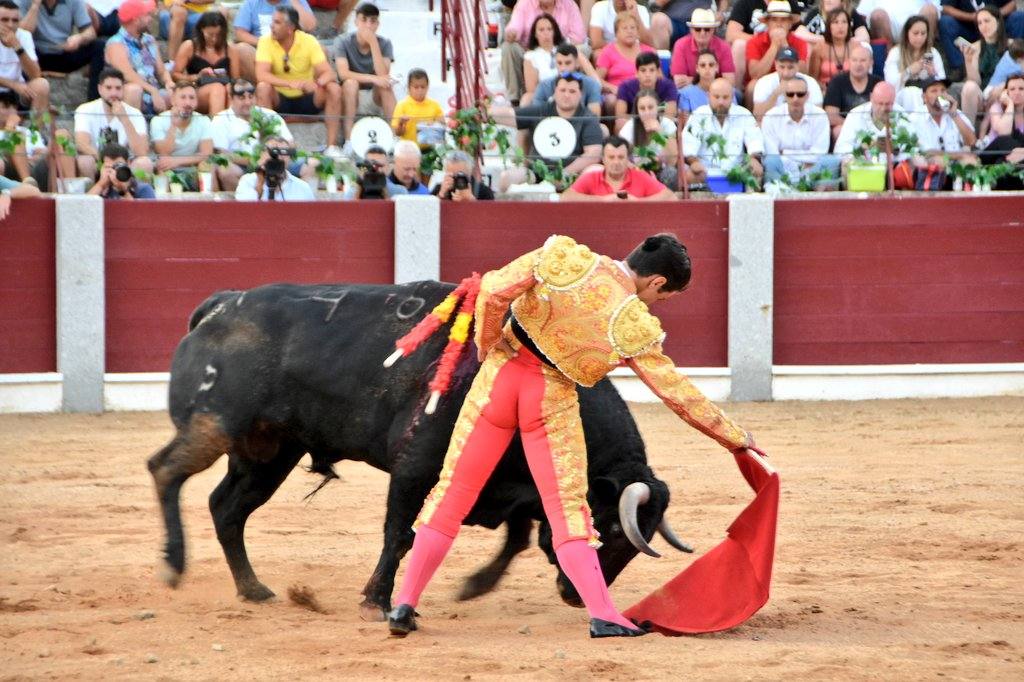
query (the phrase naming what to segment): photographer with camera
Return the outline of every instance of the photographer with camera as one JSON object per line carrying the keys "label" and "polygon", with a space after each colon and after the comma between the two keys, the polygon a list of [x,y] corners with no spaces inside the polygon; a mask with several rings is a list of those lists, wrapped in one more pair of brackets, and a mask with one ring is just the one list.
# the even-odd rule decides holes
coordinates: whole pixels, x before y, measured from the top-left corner
{"label": "photographer with camera", "polygon": [[265,200],[274,201],[315,201],[314,192],[307,183],[288,172],[288,167],[294,156],[293,147],[289,141],[281,137],[268,137],[256,171],[242,176],[235,191],[235,199],[247,201]]}
{"label": "photographer with camera", "polygon": [[404,195],[409,193],[404,186],[392,181],[390,174],[391,170],[388,154],[381,146],[373,145],[368,148],[364,154],[363,161],[357,164],[358,175],[355,183],[347,187],[343,199],[347,200],[356,199],[391,199],[398,195]]}
{"label": "photographer with camera", "polygon": [[128,161],[129,151],[124,145],[113,143],[104,146],[100,151],[102,162],[99,178],[87,194],[97,195],[106,200],[121,200],[152,199],[156,198],[155,192],[152,186],[136,179]]}
{"label": "photographer with camera", "polygon": [[445,155],[443,163],[444,177],[441,183],[432,190],[432,194],[443,200],[464,201],[487,200],[494,200],[495,196],[491,188],[473,178],[474,160],[470,155],[460,150],[452,150]]}

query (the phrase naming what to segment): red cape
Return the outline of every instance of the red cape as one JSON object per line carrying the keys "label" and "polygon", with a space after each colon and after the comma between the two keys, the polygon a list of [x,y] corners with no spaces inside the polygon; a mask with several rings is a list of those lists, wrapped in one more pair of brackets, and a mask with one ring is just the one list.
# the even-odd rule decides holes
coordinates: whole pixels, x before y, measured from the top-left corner
{"label": "red cape", "polygon": [[639,622],[650,620],[656,630],[668,635],[705,633],[729,629],[744,622],[767,602],[773,564],[780,484],[777,472],[761,457],[749,450],[744,450],[734,456],[745,479],[757,495],[728,528],[728,537],[714,549],[699,558],[673,579],[624,612],[626,616]]}

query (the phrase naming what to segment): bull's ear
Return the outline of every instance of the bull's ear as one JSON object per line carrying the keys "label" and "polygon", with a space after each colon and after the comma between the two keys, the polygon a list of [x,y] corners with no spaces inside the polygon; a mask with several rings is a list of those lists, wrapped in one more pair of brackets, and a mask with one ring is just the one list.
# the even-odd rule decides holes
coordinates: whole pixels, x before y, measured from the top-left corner
{"label": "bull's ear", "polygon": [[595,501],[598,501],[605,505],[616,505],[621,491],[620,486],[617,480],[606,477],[597,477],[591,483],[591,488]]}

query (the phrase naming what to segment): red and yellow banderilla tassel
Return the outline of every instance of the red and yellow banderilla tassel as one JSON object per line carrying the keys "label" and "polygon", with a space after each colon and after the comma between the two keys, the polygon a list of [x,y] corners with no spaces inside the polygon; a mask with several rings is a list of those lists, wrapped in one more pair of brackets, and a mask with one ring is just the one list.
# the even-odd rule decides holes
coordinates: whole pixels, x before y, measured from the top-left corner
{"label": "red and yellow banderilla tassel", "polygon": [[390,367],[400,358],[409,355],[448,321],[458,305],[459,311],[449,334],[449,340],[444,350],[435,375],[430,384],[431,395],[425,410],[426,414],[433,414],[441,397],[449,388],[456,365],[468,339],[470,326],[472,322],[476,300],[480,286],[480,275],[474,272],[471,276],[463,279],[456,288],[408,333],[396,341],[396,349],[384,362],[384,367]]}

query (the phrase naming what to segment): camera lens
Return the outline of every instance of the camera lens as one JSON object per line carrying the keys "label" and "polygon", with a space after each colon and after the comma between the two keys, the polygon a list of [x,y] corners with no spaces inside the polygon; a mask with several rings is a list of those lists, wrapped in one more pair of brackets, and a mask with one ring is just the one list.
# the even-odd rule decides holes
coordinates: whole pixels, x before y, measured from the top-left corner
{"label": "camera lens", "polygon": [[132,177],[132,171],[126,164],[118,164],[115,168],[114,172],[115,174],[115,178],[120,182],[128,182]]}

